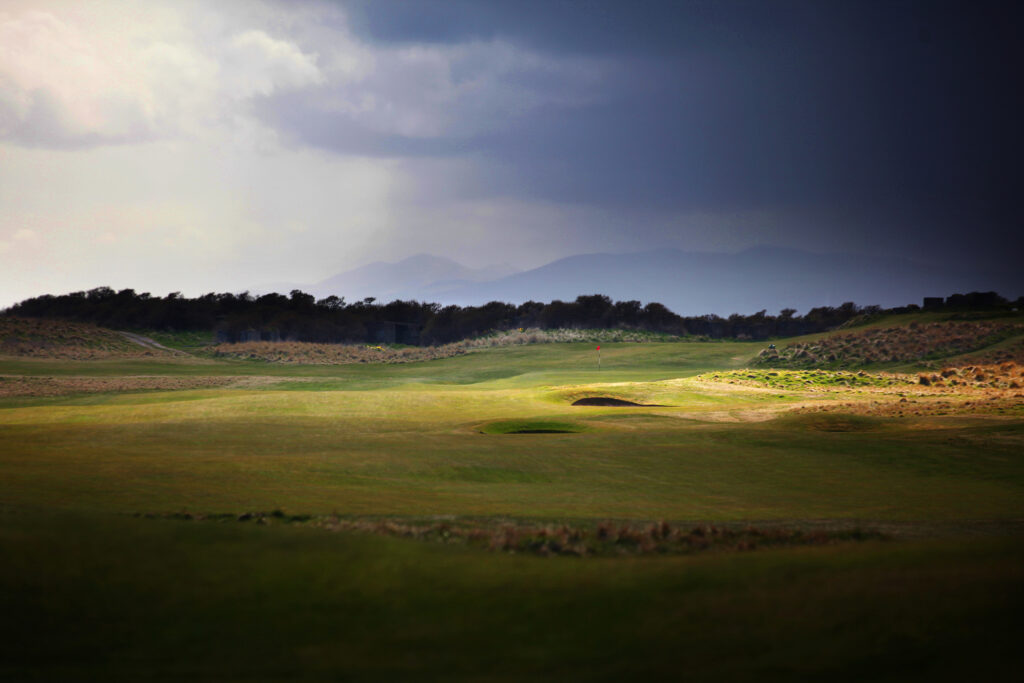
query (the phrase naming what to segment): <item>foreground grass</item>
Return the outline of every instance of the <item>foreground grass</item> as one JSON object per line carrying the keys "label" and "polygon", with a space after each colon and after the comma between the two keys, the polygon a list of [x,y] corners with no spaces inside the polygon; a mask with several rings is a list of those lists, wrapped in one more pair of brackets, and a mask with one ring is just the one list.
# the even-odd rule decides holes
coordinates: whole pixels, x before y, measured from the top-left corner
{"label": "foreground grass", "polygon": [[522,558],[377,537],[335,535],[311,529],[124,519],[96,516],[12,518],[6,515],[0,533],[0,597],[0,677],[19,680],[41,676],[51,680],[375,680],[397,678],[460,680],[664,679],[709,680],[1011,680],[1013,656],[1019,641],[1024,556],[1020,544],[997,540],[865,544],[679,558],[600,560]]}

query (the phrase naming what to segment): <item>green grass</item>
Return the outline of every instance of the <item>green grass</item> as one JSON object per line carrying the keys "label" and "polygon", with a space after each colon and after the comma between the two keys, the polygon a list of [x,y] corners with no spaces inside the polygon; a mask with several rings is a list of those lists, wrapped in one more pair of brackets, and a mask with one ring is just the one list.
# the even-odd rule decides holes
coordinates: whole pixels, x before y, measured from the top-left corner
{"label": "green grass", "polygon": [[215,344],[215,335],[209,331],[173,331],[175,332],[135,329],[130,331],[151,339],[167,347],[191,353],[201,353],[207,347]]}
{"label": "green grass", "polygon": [[[226,388],[4,400],[0,412],[0,680],[369,680],[417,678],[447,680],[679,679],[700,680],[1010,680],[1020,629],[1024,497],[1024,421],[997,417],[880,418],[839,414],[786,414],[809,385],[845,386],[850,373],[754,373],[757,386],[708,386],[697,374],[733,376],[761,347],[754,343],[603,344],[600,372],[591,344],[550,344],[485,350],[454,358],[406,365],[292,366],[220,361],[0,361],[0,374],[87,376],[142,374],[236,376],[241,384]],[[881,528],[920,529],[926,540],[896,540],[673,557],[538,558],[407,539],[336,533],[300,525],[135,518],[134,513],[221,513],[227,521],[242,512],[276,510],[292,515],[341,515],[346,518],[568,522],[585,525],[604,520],[814,525],[824,520]],[[573,407],[580,396],[612,396],[661,407]],[[849,400],[831,392],[817,400]]]}
{"label": "green grass", "polygon": [[621,343],[602,347],[602,367],[598,372],[596,352],[590,343],[541,344],[507,348],[484,348],[462,356],[421,363],[383,365],[361,364],[333,366],[323,365],[279,365],[253,361],[200,359],[196,362],[165,360],[119,360],[83,362],[36,359],[0,358],[0,374],[43,375],[87,375],[156,374],[303,377],[331,378],[371,388],[414,381],[465,384],[507,377],[522,377],[526,386],[549,380],[557,382],[591,381],[597,378],[635,380],[669,378],[697,374],[710,368],[731,368],[744,366],[762,346],[752,342],[690,343],[669,343],[653,342],[642,344]]}
{"label": "green grass", "polygon": [[[912,423],[853,417],[822,427],[832,417],[810,416],[756,422],[744,421],[747,413],[790,404],[800,396],[741,387],[723,394],[677,378],[697,371],[686,360],[724,344],[651,345],[610,348],[606,370],[580,368],[580,351],[569,344],[506,349],[415,365],[334,367],[335,377],[305,377],[300,367],[291,379],[278,374],[257,388],[118,394],[30,401],[0,410],[3,476],[0,495],[14,504],[115,512],[218,511],[283,508],[303,513],[388,514],[471,514],[585,518],[602,517],[730,520],[808,518],[909,519],[1011,518],[1021,516],[1024,475],[1021,428],[1016,422],[931,418]],[[608,408],[571,406],[580,395],[608,395],[665,407]],[[494,486],[474,475],[481,468],[520,472],[530,485]],[[521,431],[536,422],[579,433],[521,434],[498,438],[480,431]],[[979,464],[996,476],[978,477]],[[849,428],[867,422],[879,428]]]}
{"label": "green grass", "polygon": [[[589,518],[602,516],[680,519],[728,519],[831,518],[896,519],[1008,518],[1020,515],[1024,471],[1020,424],[964,425],[954,420],[940,429],[822,429],[817,415],[765,423],[717,423],[700,421],[700,412],[671,409],[570,408],[512,391],[420,391],[388,392],[198,392],[182,402],[146,402],[128,397],[105,405],[42,407],[0,413],[0,437],[6,445],[0,496],[12,503],[119,512],[191,510],[210,511],[283,508],[293,512],[364,514],[473,514]],[[479,433],[481,423],[524,415],[510,424],[568,423],[582,433],[497,436]],[[527,485],[494,486],[459,473],[483,467],[514,470],[535,481]],[[978,477],[979,463],[994,476]],[[977,443],[992,442],[979,454]]]}
{"label": "green grass", "polygon": [[694,680],[698,681],[885,680],[1013,680],[1016,670],[1024,558],[1020,544],[999,540],[874,543],[673,558],[605,559],[541,558],[487,554],[455,547],[376,537],[327,534],[304,528],[83,517],[19,518],[16,531],[1,532],[0,678],[14,679],[135,681],[142,680]]}

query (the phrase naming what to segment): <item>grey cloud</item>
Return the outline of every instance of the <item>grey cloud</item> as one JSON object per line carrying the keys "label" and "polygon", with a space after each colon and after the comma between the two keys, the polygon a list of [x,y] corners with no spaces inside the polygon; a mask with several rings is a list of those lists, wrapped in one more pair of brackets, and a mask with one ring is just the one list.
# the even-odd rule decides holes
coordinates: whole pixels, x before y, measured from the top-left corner
{"label": "grey cloud", "polygon": [[538,105],[509,117],[481,102],[499,89],[451,103],[453,124],[428,139],[373,129],[350,116],[331,114],[299,98],[261,104],[260,117],[308,144],[346,153],[393,155],[477,155],[495,163],[495,183],[544,199],[680,209],[803,203],[925,201],[1009,202],[1016,190],[1010,180],[1021,146],[1010,98],[1008,50],[1016,50],[991,5],[971,13],[941,4],[894,3],[891,7],[829,3],[543,3],[546,11],[532,11],[529,3],[373,4],[355,4],[356,25],[385,44],[440,44],[497,37],[543,47],[550,64],[567,57],[578,39],[613,66],[591,97],[564,107],[543,102],[548,93],[576,87],[569,72],[518,71],[496,77],[537,96]]}
{"label": "grey cloud", "polygon": [[412,4],[399,0],[354,0],[344,4],[349,10],[351,23],[363,36],[385,43],[448,43],[479,39],[505,38],[548,51],[599,54],[662,54],[696,51],[709,44],[742,42],[773,28],[786,25],[799,10],[806,10],[808,3],[743,1],[693,0],[686,2],[639,0],[624,2],[617,0],[590,0],[586,2],[551,0],[498,0],[491,2],[468,0],[426,0]]}
{"label": "grey cloud", "polygon": [[[398,257],[416,230],[431,230],[430,240],[453,252],[476,234],[478,251],[493,247],[493,230],[502,230],[502,248],[514,249],[518,221],[523,256],[557,227],[557,255],[627,242],[733,248],[760,242],[827,248],[830,243],[869,254],[891,251],[949,261],[971,259],[1003,268],[1021,247],[1018,167],[1022,149],[1016,93],[1021,49],[1015,34],[1022,9],[1001,3],[744,1],[658,2],[511,0],[506,2],[359,0],[348,2],[265,3],[258,22],[235,5],[193,45],[167,51],[158,91],[168,104],[162,117],[132,121],[130,99],[106,127],[69,127],[58,99],[41,91],[26,119],[22,100],[0,92],[0,123],[19,144],[92,146],[164,136],[182,121],[215,128],[215,140],[249,123],[284,144],[283,154],[322,149],[324,158],[375,157],[395,172],[403,178],[387,195],[397,217],[389,257]],[[266,58],[266,69],[222,74],[238,86],[219,90],[203,80],[223,65],[244,70]],[[245,31],[262,31],[244,47],[264,51],[230,58],[223,49]],[[493,226],[488,207],[500,206],[500,229]],[[481,209],[462,215],[463,204]],[[965,249],[965,228],[974,244]]]}
{"label": "grey cloud", "polygon": [[[1017,167],[1022,151],[1013,84],[1020,50],[1011,29],[1017,10],[989,2],[968,6],[940,2],[852,3],[542,3],[545,11],[525,3],[372,3],[350,5],[359,34],[390,50],[405,45],[447,46],[488,39],[524,46],[548,65],[583,55],[604,65],[601,81],[582,88],[567,70],[523,70],[500,74],[503,87],[537,93],[535,105],[511,117],[481,106],[472,96],[452,103],[451,124],[430,137],[399,135],[317,107],[307,94],[260,102],[259,118],[305,144],[339,153],[394,157],[464,158],[473,161],[446,184],[453,196],[589,205],[623,216],[661,214],[638,229],[649,241],[674,240],[670,217],[678,214],[756,212],[780,216],[815,215],[778,232],[778,241],[813,241],[815,231],[845,231],[832,239],[861,244],[866,252],[885,246],[940,258],[1005,261],[1006,245],[1021,246]],[[982,244],[969,256],[955,246],[966,224]],[[547,94],[575,88],[585,95],[572,102],[544,101]]]}
{"label": "grey cloud", "polygon": [[83,130],[69,121],[65,108],[52,92],[44,88],[40,88],[21,94],[26,103],[18,112],[0,102],[0,138],[6,138],[27,146],[72,149],[88,148],[101,145],[135,143],[154,139],[153,131],[147,124],[144,114],[135,103],[129,101],[109,102],[105,113],[118,120],[118,127],[105,130]]}

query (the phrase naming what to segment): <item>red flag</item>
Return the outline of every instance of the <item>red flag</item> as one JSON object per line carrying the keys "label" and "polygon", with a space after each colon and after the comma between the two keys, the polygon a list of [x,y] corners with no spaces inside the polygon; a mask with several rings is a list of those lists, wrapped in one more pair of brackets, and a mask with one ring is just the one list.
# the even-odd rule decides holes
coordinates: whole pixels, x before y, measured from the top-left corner
{"label": "red flag", "polygon": [[599,346],[596,347],[598,351],[599,351],[601,347]]}

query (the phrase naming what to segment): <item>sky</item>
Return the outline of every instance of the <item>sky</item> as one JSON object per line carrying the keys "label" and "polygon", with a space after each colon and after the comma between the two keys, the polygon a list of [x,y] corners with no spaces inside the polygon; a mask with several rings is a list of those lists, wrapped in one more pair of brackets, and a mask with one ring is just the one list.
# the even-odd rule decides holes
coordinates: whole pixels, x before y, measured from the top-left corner
{"label": "sky", "polygon": [[0,0],[0,307],[34,295],[108,286],[154,292],[241,291],[269,281],[314,282],[365,263],[432,252],[475,268],[500,263],[528,269],[571,254],[673,248],[695,251],[733,251],[757,245],[905,257],[944,267],[1013,271],[1023,248],[1021,200],[1020,11],[1012,2],[778,1],[623,2],[608,0],[441,0],[80,2]]}

